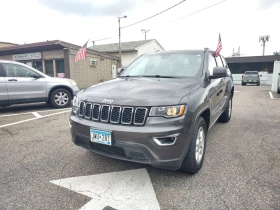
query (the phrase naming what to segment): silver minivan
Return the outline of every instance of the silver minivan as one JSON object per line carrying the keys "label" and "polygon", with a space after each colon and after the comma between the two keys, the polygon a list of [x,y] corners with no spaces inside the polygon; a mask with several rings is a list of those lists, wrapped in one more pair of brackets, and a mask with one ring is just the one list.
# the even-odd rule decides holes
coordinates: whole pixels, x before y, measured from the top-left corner
{"label": "silver minivan", "polygon": [[35,69],[29,66],[19,62],[0,60],[0,106],[5,107],[14,104],[30,103],[39,102],[45,102],[50,103],[53,107],[58,108],[64,108],[70,106],[73,98],[79,90],[75,81],[70,79],[62,78],[56,78],[50,77]]}

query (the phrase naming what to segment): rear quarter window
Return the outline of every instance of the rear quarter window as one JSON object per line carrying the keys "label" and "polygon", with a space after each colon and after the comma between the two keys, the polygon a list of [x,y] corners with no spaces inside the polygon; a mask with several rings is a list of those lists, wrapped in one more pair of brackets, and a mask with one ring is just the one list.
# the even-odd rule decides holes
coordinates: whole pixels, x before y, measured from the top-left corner
{"label": "rear quarter window", "polygon": [[245,75],[249,75],[258,74],[258,72],[256,71],[252,71],[250,72],[245,72]]}

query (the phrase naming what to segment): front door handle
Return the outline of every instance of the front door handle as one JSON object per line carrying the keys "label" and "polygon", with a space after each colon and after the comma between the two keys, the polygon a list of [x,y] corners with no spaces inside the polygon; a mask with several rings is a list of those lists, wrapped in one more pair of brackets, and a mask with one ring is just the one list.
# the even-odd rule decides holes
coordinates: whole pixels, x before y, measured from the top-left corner
{"label": "front door handle", "polygon": [[17,79],[10,79],[7,81],[17,81]]}

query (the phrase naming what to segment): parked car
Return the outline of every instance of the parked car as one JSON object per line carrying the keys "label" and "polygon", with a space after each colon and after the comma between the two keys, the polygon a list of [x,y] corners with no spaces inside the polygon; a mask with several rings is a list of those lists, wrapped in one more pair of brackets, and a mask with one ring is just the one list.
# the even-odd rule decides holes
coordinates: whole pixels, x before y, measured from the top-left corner
{"label": "parked car", "polygon": [[115,79],[101,84],[95,85],[77,94],[73,101],[73,107],[70,117],[72,140],[75,144],[100,154],[119,159],[148,164],[156,167],[174,170],[180,169],[189,173],[196,173],[202,166],[204,158],[208,132],[217,120],[224,122],[230,121],[232,110],[232,101],[234,93],[234,86],[232,76],[224,57],[214,56],[214,51],[206,49],[194,51],[168,51],[146,54],[138,58],[131,64]]}
{"label": "parked car", "polygon": [[39,102],[46,102],[52,104],[56,108],[64,108],[70,106],[72,100],[74,96],[79,90],[75,81],[70,79],[62,78],[56,78],[50,77],[35,69],[24,64],[19,62],[9,61],[0,60],[0,106],[8,106],[14,104],[28,103]]}
{"label": "parked car", "polygon": [[243,74],[245,75],[242,75],[242,86],[243,86],[249,83],[252,84],[256,84],[258,87],[260,84],[260,76],[258,72],[259,71],[247,71]]}

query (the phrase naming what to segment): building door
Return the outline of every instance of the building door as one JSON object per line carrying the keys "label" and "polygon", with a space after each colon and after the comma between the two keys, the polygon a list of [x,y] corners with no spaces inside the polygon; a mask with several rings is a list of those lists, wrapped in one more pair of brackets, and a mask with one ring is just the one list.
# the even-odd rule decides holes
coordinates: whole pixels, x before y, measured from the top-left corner
{"label": "building door", "polygon": [[5,80],[7,88],[8,95],[9,97],[9,101],[14,100],[16,100],[20,102],[24,101],[25,102],[33,100],[31,99],[37,99],[35,100],[41,99],[43,102],[47,96],[47,88],[45,78],[41,77],[42,78],[35,78],[34,75],[38,75],[38,73],[37,73],[31,69],[21,65],[16,64],[4,63],[1,65],[5,68],[4,69],[6,75]]}
{"label": "building door", "polygon": [[53,65],[53,61],[51,60],[47,60],[49,61],[45,61],[46,74],[49,76],[54,77]]}
{"label": "building door", "polygon": [[114,63],[112,66],[112,78],[116,78],[116,65]]}

